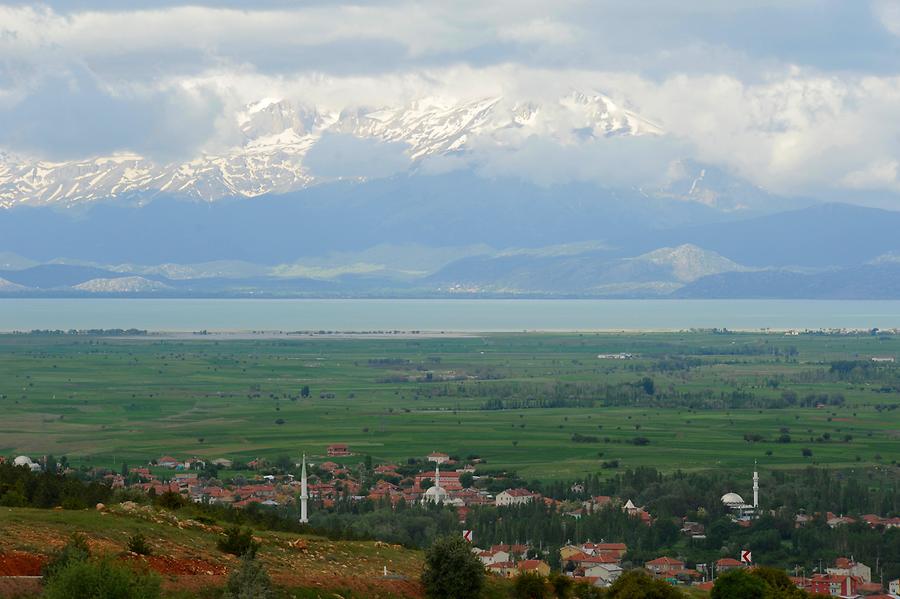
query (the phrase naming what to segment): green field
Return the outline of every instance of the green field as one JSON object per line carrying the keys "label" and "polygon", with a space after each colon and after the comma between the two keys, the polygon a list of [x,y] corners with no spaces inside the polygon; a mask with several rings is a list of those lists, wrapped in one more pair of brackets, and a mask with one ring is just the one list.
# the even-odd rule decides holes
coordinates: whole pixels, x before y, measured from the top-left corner
{"label": "green field", "polygon": [[[829,371],[834,360],[854,360],[868,364],[873,356],[900,356],[899,336],[686,333],[496,334],[471,337],[235,339],[127,339],[78,336],[0,336],[0,455],[65,455],[78,464],[135,466],[161,456],[246,459],[322,454],[329,443],[346,442],[356,454],[369,454],[377,461],[399,461],[437,451],[463,456],[477,454],[492,468],[513,468],[526,478],[568,478],[599,470],[603,461],[619,460],[620,467],[653,466],[664,470],[749,467],[757,459],[763,467],[788,468],[814,463],[838,467],[891,462],[900,458],[900,410],[884,409],[900,402],[900,363],[886,364],[875,370],[841,379]],[[483,410],[490,398],[536,401],[553,396],[595,400],[592,406]],[[843,404],[824,407],[760,407],[761,402],[777,402],[787,391],[802,399],[810,394],[841,395]],[[601,389],[637,389],[644,377],[653,379],[655,395],[637,395],[635,401],[610,406]],[[629,360],[598,359],[598,354],[630,352],[638,356]],[[790,443],[775,443],[781,428],[789,429]],[[702,406],[691,409],[689,399],[703,396]],[[310,397],[299,397],[304,384],[310,387]],[[572,441],[575,434],[587,437],[587,442]],[[635,446],[635,436],[650,442]]]}

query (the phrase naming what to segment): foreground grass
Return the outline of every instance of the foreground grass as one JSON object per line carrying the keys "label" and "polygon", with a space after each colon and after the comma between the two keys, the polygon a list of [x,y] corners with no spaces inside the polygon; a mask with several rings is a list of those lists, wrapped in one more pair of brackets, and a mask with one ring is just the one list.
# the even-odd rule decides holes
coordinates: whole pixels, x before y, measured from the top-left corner
{"label": "foreground grass", "polygon": [[[223,584],[227,575],[238,563],[237,558],[219,551],[216,546],[221,528],[185,520],[172,520],[170,513],[154,511],[147,513],[102,512],[95,510],[70,511],[0,508],[0,554],[13,551],[47,556],[62,547],[75,531],[85,535],[94,554],[120,555],[126,552],[129,537],[138,532],[144,534],[152,547],[154,558],[160,559],[163,566],[174,569],[189,567],[195,571],[191,575],[163,573],[165,590],[172,597],[214,595]],[[332,596],[335,591],[345,596],[374,597],[417,597],[420,593],[417,581],[422,564],[420,552],[376,542],[338,542],[319,537],[263,531],[254,533],[262,544],[258,557],[266,567],[275,583],[291,596],[299,597]],[[384,566],[396,579],[382,578]]]}

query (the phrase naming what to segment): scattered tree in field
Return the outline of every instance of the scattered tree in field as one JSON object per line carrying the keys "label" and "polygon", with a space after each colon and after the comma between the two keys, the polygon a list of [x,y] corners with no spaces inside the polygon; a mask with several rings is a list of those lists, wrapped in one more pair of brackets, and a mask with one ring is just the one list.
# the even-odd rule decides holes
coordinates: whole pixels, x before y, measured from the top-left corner
{"label": "scattered tree in field", "polygon": [[471,550],[471,545],[458,535],[438,539],[426,552],[424,569],[421,579],[428,599],[461,599],[479,596],[485,584],[485,569],[479,558]]}
{"label": "scattered tree in field", "polygon": [[188,504],[188,500],[180,494],[172,491],[166,491],[154,500],[154,504],[159,507],[166,509],[176,510],[186,506]]}
{"label": "scattered tree in field", "polygon": [[152,549],[142,533],[138,532],[130,537],[128,543],[128,548],[130,552],[140,555],[148,556],[152,554]]}
{"label": "scattered tree in field", "polygon": [[222,599],[269,599],[275,597],[270,578],[262,564],[251,556],[245,555],[241,560],[239,567],[232,572],[229,578]]}
{"label": "scattered tree in field", "polygon": [[242,528],[236,525],[234,525],[225,529],[223,538],[219,539],[217,546],[221,551],[238,556],[247,556],[254,557],[259,548],[260,544],[252,538],[252,530],[248,528]]}
{"label": "scattered tree in field", "polygon": [[74,562],[84,561],[89,559],[91,554],[87,543],[87,539],[80,533],[74,533],[67,544],[60,551],[54,555],[44,567],[42,573],[46,579],[50,579],[70,564]]}

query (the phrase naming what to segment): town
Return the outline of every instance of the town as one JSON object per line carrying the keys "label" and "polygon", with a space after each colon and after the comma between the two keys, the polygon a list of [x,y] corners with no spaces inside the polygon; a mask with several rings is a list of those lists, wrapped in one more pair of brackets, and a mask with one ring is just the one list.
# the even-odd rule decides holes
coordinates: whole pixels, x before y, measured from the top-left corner
{"label": "town", "polygon": [[[336,443],[327,446],[320,455],[306,456],[296,463],[282,458],[273,464],[259,458],[243,463],[224,457],[210,460],[162,456],[138,467],[123,466],[119,473],[100,468],[81,473],[119,492],[134,493],[153,499],[176,497],[194,504],[253,510],[287,508],[294,514],[302,503],[301,523],[306,523],[307,500],[315,513],[327,513],[351,505],[368,504],[395,511],[411,506],[454,514],[457,533],[463,537],[491,576],[510,580],[527,573],[547,578],[552,572],[601,589],[610,587],[624,572],[636,569],[674,586],[710,591],[720,575],[739,569],[753,569],[765,556],[747,549],[703,563],[665,554],[649,559],[636,559],[623,539],[610,538],[577,540],[568,538],[558,547],[524,538],[509,538],[483,545],[477,519],[470,517],[481,508],[491,507],[514,516],[516,507],[541,506],[575,528],[582,518],[625,517],[631,527],[649,529],[663,524],[659,517],[627,497],[590,494],[586,484],[575,481],[559,498],[523,486],[505,487],[506,476],[478,474],[485,461],[477,457],[462,458],[437,451],[401,463],[373,464],[370,455],[356,455],[348,444]],[[850,556],[840,556],[808,572],[797,567],[788,573],[794,586],[813,595],[878,599],[900,596],[900,579],[884,580],[883,572]],[[791,516],[794,529],[821,524],[832,530],[862,526],[874,531],[900,530],[900,517],[886,517],[871,513],[851,515],[829,512],[808,514],[801,510]],[[765,514],[760,505],[759,473],[752,472],[752,504],[733,491],[719,498],[726,516],[737,527],[749,529]],[[0,460],[35,473],[49,470],[62,474],[75,474],[66,462],[48,456],[35,460],[23,455],[10,460]],[[707,540],[706,526],[685,514],[678,518],[678,534],[694,544]]]}

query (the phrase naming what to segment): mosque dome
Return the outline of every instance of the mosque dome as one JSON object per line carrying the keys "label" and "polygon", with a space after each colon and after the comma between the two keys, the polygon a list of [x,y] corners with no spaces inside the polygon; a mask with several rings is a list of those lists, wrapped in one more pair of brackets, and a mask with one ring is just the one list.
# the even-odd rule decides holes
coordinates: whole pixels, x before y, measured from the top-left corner
{"label": "mosque dome", "polygon": [[726,505],[730,506],[737,505],[742,505],[746,503],[741,496],[733,492],[729,492],[721,497],[721,502]]}
{"label": "mosque dome", "polygon": [[449,498],[447,491],[436,485],[427,489],[424,495],[424,502],[441,503],[445,503]]}

